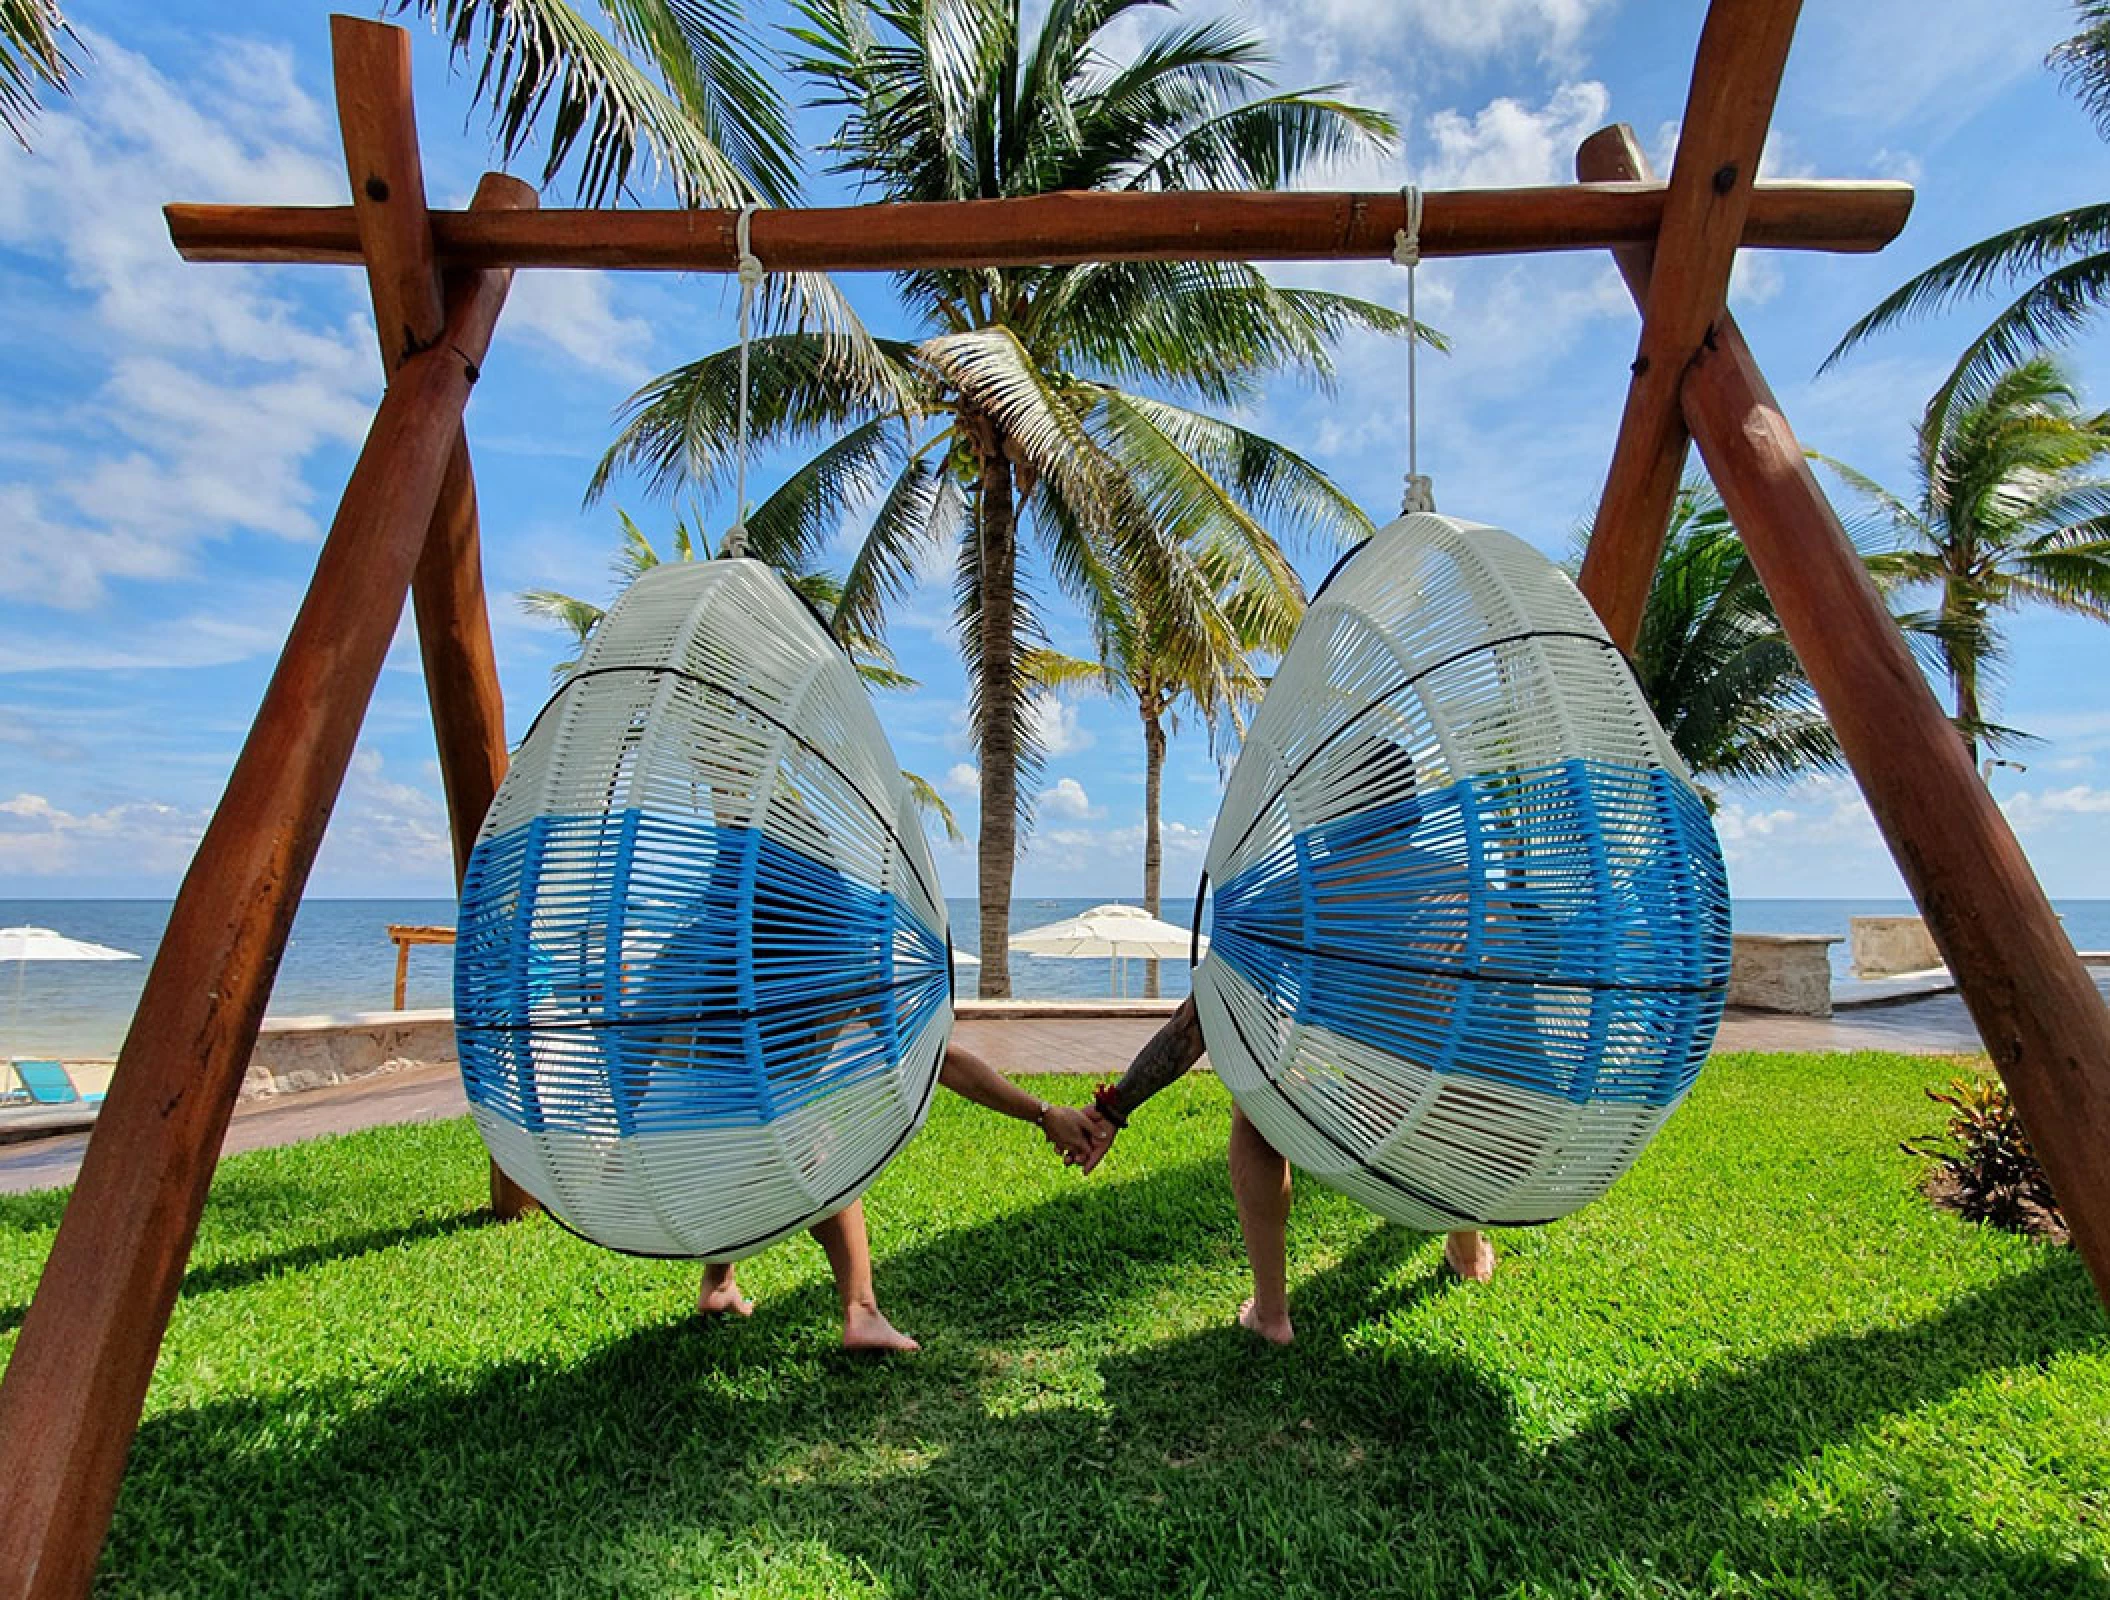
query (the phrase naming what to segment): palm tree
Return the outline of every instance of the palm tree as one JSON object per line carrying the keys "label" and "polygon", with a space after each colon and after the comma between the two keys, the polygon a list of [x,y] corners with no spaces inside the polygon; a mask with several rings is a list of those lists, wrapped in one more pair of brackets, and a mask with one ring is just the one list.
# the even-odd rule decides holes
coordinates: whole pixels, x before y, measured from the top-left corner
{"label": "palm tree", "polygon": [[[1219,540],[1197,546],[1138,546],[1149,565],[1117,574],[1118,586],[1098,597],[1092,609],[1097,663],[1046,650],[1027,652],[1027,671],[1044,688],[1089,687],[1133,699],[1141,724],[1145,757],[1145,836],[1142,881],[1144,907],[1155,917],[1162,912],[1162,781],[1170,734],[1177,733],[1182,709],[1201,719],[1215,754],[1226,722],[1242,738],[1245,712],[1258,701],[1267,683],[1254,657],[1285,652],[1305,608],[1302,585],[1272,565],[1257,561],[1236,541]],[[1158,996],[1159,962],[1146,963],[1146,996]]]}
{"label": "palm tree", "polygon": [[[1634,673],[1652,711],[1696,780],[1782,780],[1808,770],[1834,770],[1843,763],[1839,747],[1722,502],[1710,483],[1697,478],[1680,487],[1664,553],[1651,588],[1632,659]],[[1712,811],[1716,793],[1703,781],[1698,786]]]}
{"label": "palm tree", "polygon": [[1839,462],[1827,462],[1889,528],[1898,548],[1871,560],[1872,568],[1894,583],[1932,586],[1937,593],[1931,626],[1938,656],[1953,690],[1955,717],[1974,759],[1988,728],[1983,719],[1987,678],[2003,652],[1995,614],[2032,602],[2110,623],[2110,480],[2088,471],[2110,455],[2110,414],[2083,414],[2075,387],[2053,359],[2040,355],[2005,369],[1988,384],[1946,387],[1929,402],[1916,435],[1917,496],[1910,502]]}
{"label": "palm tree", "polygon": [[37,109],[37,97],[41,87],[65,93],[74,64],[62,48],[61,39],[75,37],[54,0],[0,0],[0,124],[27,150],[27,128]]}
{"label": "palm tree", "polygon": [[640,152],[671,181],[684,206],[736,204],[752,198],[783,205],[795,197],[800,167],[787,114],[738,0],[598,0],[606,31],[591,24],[569,0],[383,0],[384,12],[418,12],[448,36],[455,58],[475,60],[475,101],[488,106],[501,158],[509,161],[530,143],[550,112],[542,182],[550,183],[576,154],[579,203],[597,206],[627,189]]}
{"label": "palm tree", "polygon": [[[775,518],[747,521],[755,551],[802,566],[852,507],[871,507],[869,530],[845,580],[840,614],[877,634],[887,602],[914,587],[923,557],[950,549],[982,787],[979,852],[983,995],[1007,995],[1011,870],[1040,757],[1025,723],[1024,646],[1033,642],[1036,564],[1083,605],[1146,547],[1217,536],[1289,581],[1277,537],[1359,538],[1369,522],[1312,464],[1262,436],[1184,402],[1223,407],[1246,399],[1270,371],[1330,377],[1332,339],[1348,329],[1403,335],[1411,325],[1395,311],[1336,294],[1278,287],[1243,263],[1138,262],[906,272],[896,282],[921,337],[868,342],[846,360],[845,343],[786,328],[754,341],[752,417],[757,442],[820,448],[779,494]],[[1068,189],[1279,188],[1315,164],[1392,138],[1389,119],[1315,93],[1272,93],[1261,41],[1225,19],[1164,28],[1124,59],[1106,35],[1148,0],[1054,0],[1032,39],[1021,35],[1019,0],[802,0],[795,69],[842,118],[829,149],[875,198],[898,201],[998,198]],[[594,486],[638,468],[655,487],[705,489],[724,481],[737,404],[737,353],[728,349],[662,375],[637,394]]]}
{"label": "palm tree", "polygon": [[[2013,227],[1959,251],[1915,276],[1851,327],[1825,361],[1827,368],[1872,334],[2005,285],[2027,281],[2018,296],[1967,346],[1936,398],[1944,399],[1962,386],[1984,387],[2032,353],[2068,341],[2110,302],[2110,202],[2077,207]],[[2110,138],[2110,0],[2074,0],[2081,30],[2055,47],[2047,60],[2094,118],[2099,131]]]}
{"label": "palm tree", "polygon": [[[839,610],[841,582],[823,571],[784,572],[785,580],[831,628],[868,688],[913,689],[917,681],[898,670],[883,641],[850,628],[847,633],[833,621]],[[517,596],[523,611],[557,623],[572,635],[576,652],[552,668],[552,679],[560,684],[575,670],[593,632],[607,612],[605,606],[552,589],[532,589]],[[684,519],[677,519],[670,533],[670,557],[663,558],[648,536],[626,512],[618,511],[622,539],[612,569],[619,590],[668,559],[683,562],[700,559],[704,546]],[[939,820],[949,840],[958,843],[963,837],[953,810],[928,780],[904,768],[903,775],[920,809]]]}

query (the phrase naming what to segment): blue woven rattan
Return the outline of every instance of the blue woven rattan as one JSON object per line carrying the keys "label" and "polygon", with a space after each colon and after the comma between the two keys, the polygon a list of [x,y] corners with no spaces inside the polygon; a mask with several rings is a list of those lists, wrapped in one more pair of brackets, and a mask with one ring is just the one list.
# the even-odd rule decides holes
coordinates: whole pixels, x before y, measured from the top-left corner
{"label": "blue woven rattan", "polygon": [[1315,600],[1247,736],[1211,842],[1212,944],[1194,982],[1210,1058],[1250,1118],[1293,1161],[1399,1222],[1428,1229],[1550,1221],[1595,1197],[1626,1168],[1691,1086],[1718,1024],[1728,979],[1729,921],[1725,874],[1706,809],[1587,604],[1553,563],[1501,531],[1424,513],[1394,523],[1345,563]]}
{"label": "blue woven rattan", "polygon": [[479,840],[464,883],[456,957],[456,1014],[464,1078],[477,1124],[498,1163],[567,1225],[602,1243],[635,1253],[734,1259],[840,1208],[864,1189],[924,1117],[951,1019],[950,941],[921,825],[852,665],[800,602],[766,566],[733,561],[669,566],[641,577],[597,629],[587,654],[525,739]]}

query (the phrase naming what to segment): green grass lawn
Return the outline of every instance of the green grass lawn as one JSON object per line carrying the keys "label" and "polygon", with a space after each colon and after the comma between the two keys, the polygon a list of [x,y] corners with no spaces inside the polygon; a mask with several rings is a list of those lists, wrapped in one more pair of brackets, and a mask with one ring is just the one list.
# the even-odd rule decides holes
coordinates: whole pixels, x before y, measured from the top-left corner
{"label": "green grass lawn", "polygon": [[[465,1123],[395,1129],[233,1159],[222,1169],[134,1454],[101,1577],[110,1594],[1157,1596],[2110,1596],[2110,1326],[2073,1254],[1972,1227],[1929,1209],[1896,1142],[1939,1121],[1919,1092],[1942,1065],[1884,1056],[1719,1058],[1652,1151],[1603,1203],[1553,1228],[1497,1235],[1503,1267],[1488,1289],[1441,1279],[1438,1241],[1391,1228],[1315,1185],[1302,1186],[1290,1237],[1298,1346],[1265,1349],[1229,1325],[1245,1279],[1221,1152],[1227,1102],[1214,1082],[1192,1079],[1154,1102],[1090,1181],[1065,1170],[1025,1131],[942,1095],[930,1127],[871,1191],[881,1300],[925,1352],[883,1363],[840,1355],[821,1253],[801,1238],[742,1268],[760,1307],[750,1323],[701,1327],[689,1315],[695,1269],[601,1253],[546,1222],[483,1224],[481,1152]],[[56,1195],[0,1201],[0,1346],[10,1345],[60,1209]]]}

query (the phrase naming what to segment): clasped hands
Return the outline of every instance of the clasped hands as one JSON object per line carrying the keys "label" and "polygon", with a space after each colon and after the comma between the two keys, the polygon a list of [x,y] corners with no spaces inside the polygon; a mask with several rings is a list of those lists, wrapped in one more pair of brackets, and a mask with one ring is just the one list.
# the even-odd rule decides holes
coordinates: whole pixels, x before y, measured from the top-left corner
{"label": "clasped hands", "polygon": [[1084,1175],[1091,1173],[1105,1156],[1119,1130],[1116,1124],[1097,1108],[1049,1105],[1041,1120],[1042,1130],[1049,1143],[1061,1154],[1066,1165],[1077,1166]]}

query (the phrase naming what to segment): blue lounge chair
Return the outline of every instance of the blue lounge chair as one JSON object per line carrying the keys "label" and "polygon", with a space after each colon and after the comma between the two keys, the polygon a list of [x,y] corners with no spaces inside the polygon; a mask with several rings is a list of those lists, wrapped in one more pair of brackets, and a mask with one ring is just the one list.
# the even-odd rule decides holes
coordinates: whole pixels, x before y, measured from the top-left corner
{"label": "blue lounge chair", "polygon": [[77,1104],[98,1105],[105,1097],[101,1092],[83,1096],[60,1061],[48,1060],[18,1060],[12,1062],[14,1072],[34,1104],[48,1106]]}

